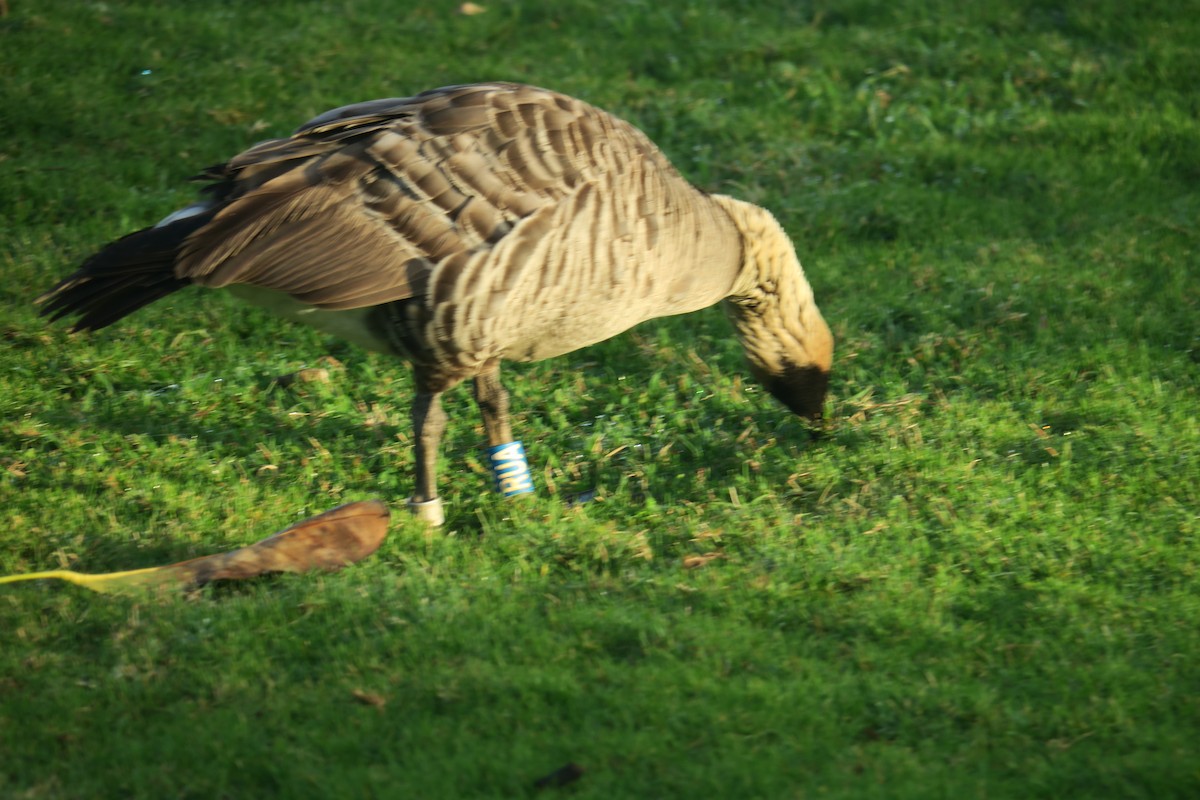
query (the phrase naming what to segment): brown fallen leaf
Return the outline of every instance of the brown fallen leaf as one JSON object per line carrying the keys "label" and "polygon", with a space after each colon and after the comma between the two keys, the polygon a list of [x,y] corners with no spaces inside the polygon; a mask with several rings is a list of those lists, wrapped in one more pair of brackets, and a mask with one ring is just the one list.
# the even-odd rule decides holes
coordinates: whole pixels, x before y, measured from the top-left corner
{"label": "brown fallen leaf", "polygon": [[328,369],[317,367],[304,368],[278,377],[274,380],[278,385],[285,388],[299,383],[328,383],[330,380],[330,373]]}
{"label": "brown fallen leaf", "polygon": [[345,372],[345,366],[341,361],[334,357],[329,355],[325,355],[317,358],[316,363],[320,366],[326,368],[332,372]]}
{"label": "brown fallen leaf", "polygon": [[456,10],[459,15],[471,16],[481,14],[487,12],[487,8],[472,2],[462,2]]}
{"label": "brown fallen leaf", "polygon": [[302,521],[257,543],[232,551],[189,560],[166,566],[98,575],[90,575],[64,570],[0,577],[0,584],[42,578],[59,578],[102,593],[157,587],[195,587],[212,581],[244,579],[272,572],[305,572],[313,570],[335,571],[364,559],[376,551],[386,536],[390,514],[384,502],[373,500],[347,504]]}
{"label": "brown fallen leaf", "polygon": [[352,691],[352,695],[355,700],[365,705],[369,705],[378,709],[383,709],[386,705],[386,700],[382,695],[356,688]]}
{"label": "brown fallen leaf", "polygon": [[166,567],[188,583],[199,585],[215,580],[243,579],[271,572],[288,572],[299,573],[315,570],[335,571],[362,560],[377,550],[385,537],[390,514],[385,504],[377,500],[347,504],[302,521],[272,536],[241,549],[182,562]]}
{"label": "brown fallen leaf", "polygon": [[683,566],[688,569],[694,569],[701,568],[707,565],[712,561],[724,558],[724,554],[718,551],[710,552],[709,553],[692,555],[683,558]]}

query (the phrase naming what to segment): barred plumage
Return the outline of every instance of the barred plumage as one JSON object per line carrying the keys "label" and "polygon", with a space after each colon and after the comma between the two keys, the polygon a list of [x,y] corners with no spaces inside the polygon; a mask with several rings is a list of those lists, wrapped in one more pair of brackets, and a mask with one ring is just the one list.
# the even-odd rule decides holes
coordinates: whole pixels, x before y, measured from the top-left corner
{"label": "barred plumage", "polygon": [[323,113],[288,138],[269,140],[204,173],[206,199],[108,246],[39,300],[51,316],[79,315],[75,329],[100,328],[185,285],[225,288],[279,313],[412,362],[419,395],[413,404],[417,446],[417,503],[435,499],[434,461],[444,422],[439,395],[465,378],[474,378],[490,445],[511,441],[506,394],[498,379],[501,360],[536,360],[563,354],[611,337],[646,319],[694,311],[724,300],[755,375],[795,413],[819,417],[832,356],[832,339],[787,236],[767,211],[727,197],[705,194],[685,181],[647,137],[629,124],[574,98],[524,85],[492,83],[442,88],[411,97],[371,101]]}

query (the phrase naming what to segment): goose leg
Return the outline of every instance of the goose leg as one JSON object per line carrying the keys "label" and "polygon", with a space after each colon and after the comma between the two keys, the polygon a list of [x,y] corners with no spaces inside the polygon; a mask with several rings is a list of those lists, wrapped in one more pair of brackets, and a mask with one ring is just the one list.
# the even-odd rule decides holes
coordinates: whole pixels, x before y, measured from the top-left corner
{"label": "goose leg", "polygon": [[497,364],[474,377],[474,396],[481,413],[489,446],[505,445],[513,440],[509,417],[509,394],[501,383],[499,365]]}
{"label": "goose leg", "polygon": [[415,437],[416,475],[416,489],[409,501],[409,507],[415,515],[433,525],[441,525],[444,521],[442,506],[436,491],[436,465],[441,439],[447,423],[447,416],[441,405],[440,392],[420,391],[414,400],[412,408],[412,420]]}
{"label": "goose leg", "polygon": [[500,381],[499,362],[495,362],[474,378],[475,399],[482,416],[488,441],[488,457],[498,492],[506,497],[511,497],[534,492],[534,486],[522,444],[513,439],[509,413],[509,394]]}

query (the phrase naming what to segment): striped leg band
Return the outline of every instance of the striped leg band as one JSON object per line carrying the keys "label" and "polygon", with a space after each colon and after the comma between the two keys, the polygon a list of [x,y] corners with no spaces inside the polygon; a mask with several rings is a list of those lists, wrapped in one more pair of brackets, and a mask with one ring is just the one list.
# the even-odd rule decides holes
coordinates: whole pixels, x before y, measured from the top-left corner
{"label": "striped leg band", "polygon": [[488,448],[489,461],[498,492],[506,497],[533,492],[534,486],[522,443],[519,440]]}

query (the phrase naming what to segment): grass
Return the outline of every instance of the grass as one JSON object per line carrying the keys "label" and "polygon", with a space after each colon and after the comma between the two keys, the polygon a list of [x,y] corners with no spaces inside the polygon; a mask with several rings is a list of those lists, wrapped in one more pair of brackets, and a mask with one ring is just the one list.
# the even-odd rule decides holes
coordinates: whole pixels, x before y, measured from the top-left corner
{"label": "grass", "polygon": [[[579,782],[543,794],[579,797],[1194,797],[1200,789],[1200,605],[1197,510],[1200,506],[1200,266],[1196,259],[1200,169],[1200,17],[1189,3],[1023,2],[489,3],[481,16],[453,15],[453,4],[76,2],[15,2],[0,23],[0,301],[0,574],[64,566],[94,573],[153,565],[236,547],[338,503],[379,495],[397,510],[389,539],[375,558],[333,576],[285,576],[162,599],[107,598],[62,585],[16,585],[0,590],[0,797],[465,797],[534,795],[534,781],[571,761],[586,769]],[[465,390],[452,395],[443,464],[448,527],[429,533],[399,511],[411,481],[408,372],[389,361],[270,319],[217,293],[186,292],[93,336],[72,336],[38,318],[30,300],[102,243],[188,202],[187,176],[334,105],[483,78],[522,80],[576,94],[635,121],[699,184],[771,207],[792,235],[839,342],[827,437],[817,441],[751,383],[720,311],[657,322],[578,354],[508,370],[516,421],[540,484],[537,498],[512,504],[491,496],[481,456],[482,428]],[[331,382],[278,387],[273,378],[324,362]],[[570,508],[563,499],[594,488],[596,502]]]}

